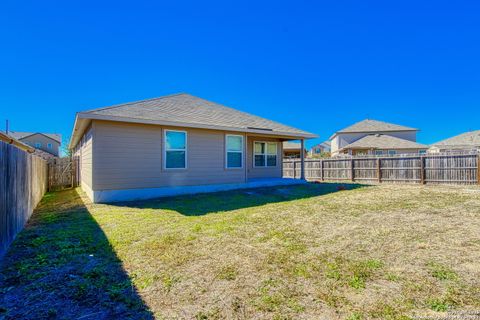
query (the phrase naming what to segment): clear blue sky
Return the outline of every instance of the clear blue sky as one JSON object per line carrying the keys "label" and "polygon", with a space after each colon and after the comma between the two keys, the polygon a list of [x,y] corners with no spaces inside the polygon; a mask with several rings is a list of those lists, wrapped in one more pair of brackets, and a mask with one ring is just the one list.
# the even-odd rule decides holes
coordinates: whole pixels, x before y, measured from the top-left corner
{"label": "clear blue sky", "polygon": [[480,1],[240,1],[236,2],[132,1],[20,1],[2,0],[0,11],[0,128],[4,129],[4,118],[11,119],[11,130],[55,132],[70,136],[75,112],[88,109],[180,92],[186,92],[319,134],[319,139],[309,141],[308,145],[325,140],[335,131],[367,117],[420,128],[419,142],[431,143],[471,129],[480,129]]}

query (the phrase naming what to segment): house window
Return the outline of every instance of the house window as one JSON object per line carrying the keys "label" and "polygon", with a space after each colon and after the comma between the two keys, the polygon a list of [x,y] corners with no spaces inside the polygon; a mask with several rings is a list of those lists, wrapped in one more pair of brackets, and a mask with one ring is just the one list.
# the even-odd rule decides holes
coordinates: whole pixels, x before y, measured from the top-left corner
{"label": "house window", "polygon": [[397,154],[396,150],[388,150],[388,154],[391,155],[396,155]]}
{"label": "house window", "polygon": [[50,143],[48,143],[47,146],[48,149],[52,149],[52,144]]}
{"label": "house window", "polygon": [[183,131],[165,130],[165,151],[164,156],[165,160],[165,169],[182,169],[186,168],[187,150],[187,132]]}
{"label": "house window", "polygon": [[321,153],[321,149],[320,148],[316,148],[315,151],[316,154],[320,154]]}
{"label": "house window", "polygon": [[384,151],[383,153],[383,150],[375,150],[375,155],[383,155]]}
{"label": "house window", "polygon": [[426,154],[426,150],[419,150],[419,154],[422,154],[420,155]]}
{"label": "house window", "polygon": [[226,135],[226,168],[243,168],[243,136],[239,135]]}
{"label": "house window", "polygon": [[268,142],[254,142],[254,167],[273,167],[277,165],[277,143],[273,142],[274,143]]}
{"label": "house window", "polygon": [[43,145],[39,142],[35,142],[35,148],[41,148],[42,146]]}

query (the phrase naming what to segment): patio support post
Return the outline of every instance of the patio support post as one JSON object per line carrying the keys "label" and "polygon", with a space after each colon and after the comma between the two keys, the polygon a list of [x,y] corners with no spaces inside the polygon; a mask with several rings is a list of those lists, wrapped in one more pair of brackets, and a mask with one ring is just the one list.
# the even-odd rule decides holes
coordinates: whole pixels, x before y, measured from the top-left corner
{"label": "patio support post", "polygon": [[300,153],[301,157],[301,174],[300,178],[301,180],[305,180],[305,156],[304,152],[305,148],[304,143],[304,139],[301,139],[301,149]]}

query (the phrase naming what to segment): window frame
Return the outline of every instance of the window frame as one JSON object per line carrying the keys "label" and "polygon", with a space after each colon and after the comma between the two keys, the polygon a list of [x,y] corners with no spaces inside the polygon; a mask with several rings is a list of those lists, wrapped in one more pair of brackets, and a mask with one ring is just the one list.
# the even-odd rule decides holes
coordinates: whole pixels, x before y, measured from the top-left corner
{"label": "window frame", "polygon": [[[256,168],[274,168],[278,167],[278,150],[279,150],[278,146],[279,142],[267,141],[253,141],[253,148],[252,157],[253,167]],[[268,155],[274,155],[268,153],[268,143],[273,144],[275,144],[276,148],[275,159],[275,166],[269,166],[267,165],[268,161]],[[255,152],[255,144],[257,143],[261,143],[265,144],[265,153],[260,154]],[[262,166],[257,166],[255,162],[255,156],[257,155],[263,155],[265,156],[264,165]]]}
{"label": "window frame", "polygon": [[397,155],[397,150],[393,150],[392,149],[388,150],[388,153],[386,153],[390,156],[393,156]]}
{"label": "window frame", "polygon": [[51,143],[47,143],[47,149],[53,149],[53,144]]}
{"label": "window frame", "polygon": [[35,148],[42,148],[42,143],[40,142],[35,142],[34,145]]}
{"label": "window frame", "polygon": [[[225,169],[232,170],[236,170],[245,168],[244,167],[244,160],[245,162],[244,156],[245,144],[245,140],[243,135],[231,134],[225,134]],[[242,146],[241,151],[228,151],[228,137],[241,137],[242,139]],[[228,167],[228,153],[230,152],[237,153],[241,153],[241,166],[239,167]]]}
{"label": "window frame", "polygon": [[[163,169],[166,170],[186,170],[188,167],[188,132],[184,130],[164,129],[163,137],[164,135],[163,144]],[[167,133],[169,132],[180,132],[185,134],[185,149],[167,149]],[[184,151],[185,153],[185,163],[184,167],[180,168],[167,168],[167,152],[169,151]]]}

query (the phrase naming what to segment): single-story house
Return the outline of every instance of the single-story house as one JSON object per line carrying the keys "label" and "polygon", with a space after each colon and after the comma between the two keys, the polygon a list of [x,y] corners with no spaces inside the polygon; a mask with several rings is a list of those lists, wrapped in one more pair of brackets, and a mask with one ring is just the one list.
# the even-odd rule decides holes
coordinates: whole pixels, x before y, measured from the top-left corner
{"label": "single-story house", "polygon": [[402,139],[392,136],[381,134],[370,134],[352,143],[347,145],[340,150],[340,152],[348,150],[348,154],[353,155],[375,155],[379,156],[384,155],[409,154],[420,154],[425,153],[428,146],[426,145],[404,139]]}
{"label": "single-story house", "polygon": [[376,120],[367,119],[356,123],[333,134],[330,139],[332,156],[336,156],[344,154],[351,155],[377,155],[412,154],[425,153],[428,148],[428,146],[416,142],[416,135],[418,129],[408,127]]}
{"label": "single-story house", "polygon": [[56,133],[27,132],[13,131],[9,130],[7,134],[15,139],[24,143],[36,149],[39,156],[41,156],[44,158],[50,158],[50,155],[55,157],[59,157],[61,141],[61,135]]}
{"label": "single-story house", "polygon": [[475,131],[469,131],[433,144],[428,151],[429,153],[448,152],[461,152],[476,151],[480,151],[480,129]]}
{"label": "single-story house", "polygon": [[174,195],[296,183],[300,180],[282,179],[283,141],[294,140],[303,141],[316,135],[187,94],[175,94],[168,96],[111,106],[77,113],[69,147],[79,160],[81,186],[93,202],[107,202],[142,199]]}
{"label": "single-story house", "polygon": [[[284,158],[293,159],[297,159],[301,158],[301,151],[302,149],[301,142],[295,142],[285,141],[287,142],[283,142],[283,154]],[[307,153],[306,149],[304,147],[304,155],[308,154]]]}

